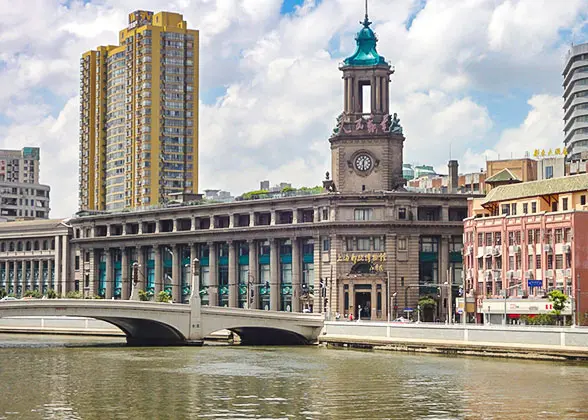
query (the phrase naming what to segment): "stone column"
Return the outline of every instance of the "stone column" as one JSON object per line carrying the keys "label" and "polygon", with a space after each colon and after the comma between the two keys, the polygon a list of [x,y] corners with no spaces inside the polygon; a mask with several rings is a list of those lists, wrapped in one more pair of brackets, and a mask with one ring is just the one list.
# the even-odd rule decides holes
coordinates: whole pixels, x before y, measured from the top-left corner
{"label": "stone column", "polygon": [[163,289],[162,284],[163,283],[162,276],[162,268],[161,247],[158,245],[154,245],[154,260],[155,258],[154,265],[154,289],[155,297]]}
{"label": "stone column", "polygon": [[217,255],[216,246],[214,242],[208,243],[209,249],[209,287],[208,291],[209,295],[209,306],[218,306],[218,297],[219,293],[218,286],[217,260]]}
{"label": "stone column", "polygon": [[124,223],[122,225],[122,236],[126,236],[127,234],[127,225],[128,224]]}
{"label": "stone column", "polygon": [[173,223],[172,232],[177,232],[177,224],[178,220],[177,219],[173,219]]}
{"label": "stone column", "polygon": [[274,311],[278,311],[280,306],[280,301],[279,303],[280,295],[279,289],[280,285],[280,281],[279,277],[280,273],[279,266],[279,250],[278,248],[279,244],[277,239],[273,238],[270,241],[270,310]]}
{"label": "stone column", "polygon": [[121,274],[122,282],[121,299],[128,300],[130,295],[130,291],[131,283],[129,280],[129,268],[128,253],[126,247],[121,247]]}
{"label": "stone column", "polygon": [[61,287],[62,293],[67,293],[67,289],[68,289],[67,285],[69,276],[69,269],[68,271],[70,258],[69,251],[69,243],[67,234],[61,236],[62,243],[61,252],[62,250],[61,262],[62,266],[61,277]]}
{"label": "stone column", "polygon": [[65,293],[59,289],[59,284],[61,277],[61,263],[60,259],[61,255],[61,245],[60,236],[56,235],[54,239],[55,244],[54,255],[55,276],[54,285],[55,289],[58,294],[63,294]]}
{"label": "stone column", "polygon": [[255,212],[250,212],[249,226],[251,227],[255,226]]}
{"label": "stone column", "polygon": [[111,236],[111,225],[109,224],[107,224],[106,228],[107,232],[106,230],[106,236],[109,237]]}
{"label": "stone column", "polygon": [[235,225],[234,220],[236,216],[235,214],[229,214],[229,228],[233,228],[234,226]]}
{"label": "stone column", "polygon": [[[259,305],[259,297],[260,287],[258,286],[259,280],[259,275],[258,254],[257,243],[253,240],[248,241],[249,249],[249,280],[252,284],[249,285],[249,297],[248,297],[250,304],[249,309],[257,309]],[[251,302],[251,290],[254,290],[253,302]]]}
{"label": "stone column", "polygon": [[192,216],[191,219],[191,231],[195,231],[196,229],[196,221],[197,221],[196,217]]}
{"label": "stone column", "polygon": [[315,222],[315,223],[319,221],[319,208],[317,207],[316,206],[313,210],[313,222]]}
{"label": "stone column", "polygon": [[106,282],[106,287],[105,298],[110,300],[113,296],[114,281],[113,274],[113,262],[112,253],[110,249],[106,248],[104,251],[106,254],[106,274],[105,278]]}
{"label": "stone column", "polygon": [[138,234],[142,234],[143,232],[143,223],[144,222],[140,221],[138,223]]}
{"label": "stone column", "polygon": [[271,210],[270,215],[270,225],[275,225],[276,223],[276,219],[277,215],[275,210]]}
{"label": "stone column", "polygon": [[297,224],[298,222],[298,209],[293,209],[292,212],[293,212],[292,215],[293,216],[292,221],[293,224]]}
{"label": "stone column", "polygon": [[[172,296],[173,302],[181,303],[181,280],[179,247],[176,243],[172,248]],[[175,225],[175,219],[174,222]]]}
{"label": "stone column", "polygon": [[213,215],[211,215],[209,219],[210,220],[209,229],[211,230],[215,228],[215,216]]}
{"label": "stone column", "polygon": [[155,233],[159,233],[160,231],[160,220],[155,220]]}
{"label": "stone column", "polygon": [[228,241],[229,252],[228,259],[228,271],[229,293],[229,307],[238,307],[238,288],[237,263],[236,246],[238,243],[232,241]]}
{"label": "stone column", "polygon": [[[47,283],[47,289],[50,289],[51,287],[51,271],[54,260],[50,259],[48,259],[47,276],[46,285]],[[16,284],[16,271],[15,273],[14,280],[14,284]]]}
{"label": "stone column", "polygon": [[[448,267],[449,252],[448,237],[442,235],[439,250],[439,273],[438,277],[439,279],[439,283],[444,284],[440,288],[441,302],[439,310],[440,312],[440,319],[447,320],[447,307],[443,305],[444,300],[448,298],[448,286],[444,285],[445,281],[449,284]],[[485,282],[484,285],[485,288]]]}
{"label": "stone column", "polygon": [[449,221],[449,205],[444,203],[441,209],[441,221],[445,222],[448,221]]}
{"label": "stone column", "polygon": [[26,283],[27,285],[26,278],[26,261],[22,260],[24,261],[20,261],[21,271],[21,286],[22,292],[23,294],[26,289]]}
{"label": "stone column", "polygon": [[296,237],[291,238],[292,246],[292,308],[292,312],[300,312],[301,279],[300,275],[301,271],[300,244],[300,240]]}
{"label": "stone column", "polygon": [[137,253],[137,261],[139,266],[138,269],[138,284],[137,286],[139,290],[146,290],[146,278],[145,278],[147,270],[146,264],[145,253],[143,247],[138,246],[136,247]]}

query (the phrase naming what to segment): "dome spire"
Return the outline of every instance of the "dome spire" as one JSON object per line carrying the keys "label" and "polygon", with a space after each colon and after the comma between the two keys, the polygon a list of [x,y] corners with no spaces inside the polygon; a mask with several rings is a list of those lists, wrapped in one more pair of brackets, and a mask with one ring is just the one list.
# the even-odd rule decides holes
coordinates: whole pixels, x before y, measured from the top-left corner
{"label": "dome spire", "polygon": [[368,28],[372,23],[373,22],[369,21],[368,14],[368,0],[365,0],[365,17],[363,22],[359,22],[366,28]]}

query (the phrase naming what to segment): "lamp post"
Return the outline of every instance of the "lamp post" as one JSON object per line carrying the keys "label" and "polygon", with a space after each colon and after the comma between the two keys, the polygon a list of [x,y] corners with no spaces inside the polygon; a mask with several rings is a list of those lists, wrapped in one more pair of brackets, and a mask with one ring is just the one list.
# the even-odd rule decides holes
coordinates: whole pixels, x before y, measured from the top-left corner
{"label": "lamp post", "polygon": [[[506,327],[507,313],[507,303],[508,291],[517,287],[522,286],[522,283],[518,283],[505,289],[503,289],[504,295],[504,306],[503,323]],[[490,313],[488,311],[488,318],[490,317]]]}
{"label": "lamp post", "polygon": [[[392,303],[394,311],[394,319],[398,318],[397,317],[396,302],[397,296],[397,292],[394,292],[392,295],[391,303]],[[390,322],[390,319],[389,320]]]}
{"label": "lamp post", "polygon": [[130,300],[139,300],[138,279],[138,273],[139,265],[137,262],[133,262],[132,267],[133,271],[132,272],[132,280],[131,295],[129,299]]}

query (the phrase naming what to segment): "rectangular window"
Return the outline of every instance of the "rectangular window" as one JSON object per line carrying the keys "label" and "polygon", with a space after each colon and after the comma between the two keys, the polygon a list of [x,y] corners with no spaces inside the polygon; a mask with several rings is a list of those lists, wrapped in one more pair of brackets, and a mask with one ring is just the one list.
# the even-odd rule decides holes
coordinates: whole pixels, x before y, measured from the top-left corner
{"label": "rectangular window", "polygon": [[382,251],[385,249],[384,242],[380,237],[374,237],[374,250],[377,251]]}
{"label": "rectangular window", "polygon": [[534,259],[534,255],[533,254],[529,254],[531,255],[528,255],[528,270],[532,270],[533,268]]}
{"label": "rectangular window", "polygon": [[349,251],[354,251],[354,242],[352,238],[347,238],[346,243],[346,250]]}
{"label": "rectangular window", "polygon": [[520,245],[521,243],[521,231],[516,231],[515,234],[515,243],[516,245]]}
{"label": "rectangular window", "polygon": [[482,246],[484,246],[483,239],[483,235],[482,233],[478,233],[478,237],[477,242],[479,247]]}
{"label": "rectangular window", "polygon": [[535,264],[536,269],[541,269],[541,255],[539,254],[537,255],[536,256],[536,266]]}
{"label": "rectangular window", "polygon": [[511,206],[511,213],[512,215],[516,215],[517,213],[517,205],[516,203],[512,203]]}
{"label": "rectangular window", "polygon": [[202,286],[206,286],[210,285],[210,267],[208,266],[201,266],[201,284]]}
{"label": "rectangular window", "polygon": [[523,214],[528,214],[528,203],[523,203]]}
{"label": "rectangular window", "polygon": [[364,209],[355,209],[354,212],[354,220],[364,221],[368,220],[372,220],[373,210],[374,209],[368,208]]}
{"label": "rectangular window", "polygon": [[549,179],[553,178],[553,166],[546,166],[545,169],[545,179]]}
{"label": "rectangular window", "polygon": [[495,258],[495,269],[500,270],[502,269],[502,257],[499,257]]}
{"label": "rectangular window", "polygon": [[510,246],[514,245],[514,232],[510,231],[512,232],[508,232],[508,245]]}
{"label": "rectangular window", "polygon": [[357,238],[357,251],[369,251],[370,249],[370,239],[368,238]]}
{"label": "rectangular window", "polygon": [[568,243],[571,242],[571,228],[565,228],[564,240]]}
{"label": "rectangular window", "polygon": [[399,238],[398,241],[398,249],[404,251],[407,249],[407,243],[405,238]]}
{"label": "rectangular window", "polygon": [[322,211],[322,220],[329,220],[329,209],[327,208],[323,208]]}
{"label": "rectangular window", "polygon": [[497,245],[501,245],[501,232],[495,232],[494,237],[494,244]]}
{"label": "rectangular window", "polygon": [[514,256],[509,256],[508,265],[508,269],[509,271],[514,270]]}
{"label": "rectangular window", "polygon": [[501,207],[501,211],[502,215],[506,215],[506,216],[510,215],[510,206],[507,204],[503,204]]}
{"label": "rectangular window", "polygon": [[586,205],[586,195],[581,195],[580,200],[580,204],[582,205]]}
{"label": "rectangular window", "polygon": [[535,243],[534,232],[533,228],[528,230],[528,234],[527,243],[530,245]]}
{"label": "rectangular window", "polygon": [[568,198],[563,198],[562,201],[562,209],[563,211],[567,211],[568,209]]}
{"label": "rectangular window", "polygon": [[407,215],[406,208],[402,207],[398,209],[398,218],[401,220],[405,220]]}
{"label": "rectangular window", "polygon": [[536,213],[537,211],[537,204],[536,202],[532,202],[531,205],[531,213]]}
{"label": "rectangular window", "polygon": [[492,234],[491,232],[487,232],[485,235],[485,242],[486,246],[491,246],[492,244]]}
{"label": "rectangular window", "polygon": [[558,269],[563,269],[563,255],[561,254],[557,254],[555,258],[555,268]]}
{"label": "rectangular window", "polygon": [[553,256],[552,254],[548,254],[547,257],[547,268],[548,270],[553,269]]}
{"label": "rectangular window", "polygon": [[292,264],[288,263],[282,263],[281,266],[281,283],[284,284],[291,284],[292,282]]}
{"label": "rectangular window", "polygon": [[551,244],[552,242],[552,230],[550,229],[546,229],[545,234],[545,243],[547,244]]}
{"label": "rectangular window", "polygon": [[555,242],[556,244],[564,242],[563,241],[563,229],[561,228],[557,228],[559,229],[555,229]]}
{"label": "rectangular window", "polygon": [[265,283],[270,281],[270,265],[268,264],[263,264],[259,266],[260,276],[259,281],[261,284],[265,284]]}
{"label": "rectangular window", "polygon": [[240,265],[239,268],[239,283],[242,284],[247,284],[249,280],[249,266],[247,265]]}
{"label": "rectangular window", "polygon": [[79,270],[80,266],[80,257],[76,255],[75,258],[75,270]]}
{"label": "rectangular window", "polygon": [[325,252],[330,250],[330,238],[326,238],[324,239],[323,240],[323,251],[325,251]]}
{"label": "rectangular window", "polygon": [[533,231],[535,231],[534,235],[535,239],[535,243],[541,243],[541,233],[540,229],[536,229]]}

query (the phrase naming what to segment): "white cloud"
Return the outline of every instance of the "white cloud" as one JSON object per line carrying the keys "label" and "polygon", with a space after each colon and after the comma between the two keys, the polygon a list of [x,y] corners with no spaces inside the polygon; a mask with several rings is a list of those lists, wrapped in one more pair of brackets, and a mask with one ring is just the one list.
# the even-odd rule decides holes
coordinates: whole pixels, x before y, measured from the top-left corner
{"label": "white cloud", "polygon": [[[370,15],[379,38],[378,50],[397,67],[392,79],[391,109],[399,114],[406,133],[405,160],[445,167],[451,142],[452,156],[461,158],[461,169],[472,168],[478,170],[485,153],[518,154],[541,145],[554,148],[561,143],[561,60],[565,46],[561,34],[566,31],[579,35],[585,26],[588,3],[581,0],[561,2],[463,0],[431,0],[421,9],[421,0],[371,0]],[[222,87],[227,91],[214,105],[201,105],[200,128],[200,188],[225,188],[237,193],[257,187],[258,180],[289,181],[297,185],[317,185],[330,167],[329,136],[336,116],[342,109],[342,82],[336,64],[354,50],[354,35],[363,16],[363,3],[355,0],[309,0],[287,17],[279,17],[281,0],[171,0],[164,9],[182,12],[189,25],[201,30],[201,91]],[[68,216],[77,209],[77,188],[79,59],[82,52],[100,45],[117,43],[118,31],[125,25],[127,13],[140,8],[159,11],[162,2],[154,0],[98,0],[89,4],[75,0],[67,7],[59,0],[36,2],[33,8],[26,2],[0,2],[0,124],[9,118],[8,125],[0,126],[0,147],[42,146],[41,178],[52,185],[52,217]],[[483,92],[504,93],[506,102],[516,89],[528,89],[530,111],[526,119],[509,127],[497,126],[483,99]],[[418,9],[409,29],[404,25]]]}

